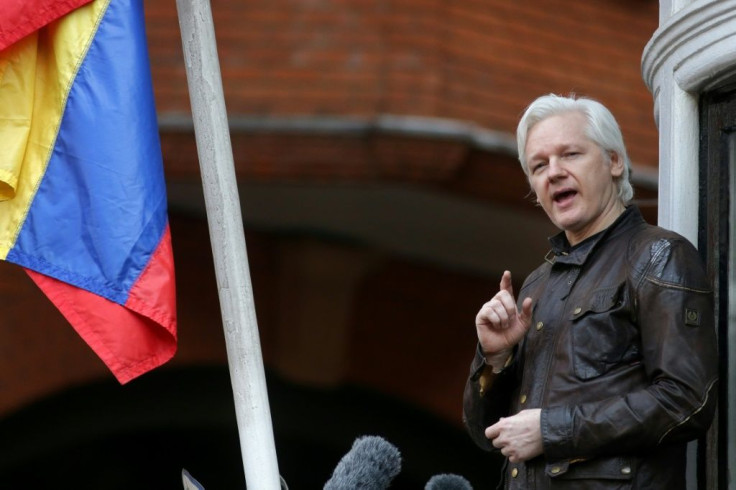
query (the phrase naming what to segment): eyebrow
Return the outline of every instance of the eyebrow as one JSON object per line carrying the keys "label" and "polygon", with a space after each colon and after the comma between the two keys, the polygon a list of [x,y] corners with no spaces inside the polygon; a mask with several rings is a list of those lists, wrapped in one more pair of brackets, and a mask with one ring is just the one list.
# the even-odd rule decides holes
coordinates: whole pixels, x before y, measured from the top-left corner
{"label": "eyebrow", "polygon": [[[578,150],[583,148],[585,146],[579,143],[568,142],[558,144],[553,147],[553,152],[564,152],[565,150],[576,149]],[[537,153],[532,153],[527,155],[527,160],[530,161],[540,156],[540,152],[535,152]],[[545,152],[541,152],[545,155],[548,154]]]}

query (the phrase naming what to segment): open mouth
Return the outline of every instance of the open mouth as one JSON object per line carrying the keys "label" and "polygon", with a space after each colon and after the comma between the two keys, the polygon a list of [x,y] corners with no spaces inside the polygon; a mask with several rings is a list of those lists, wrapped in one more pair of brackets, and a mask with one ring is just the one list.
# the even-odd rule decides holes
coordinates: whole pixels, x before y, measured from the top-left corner
{"label": "open mouth", "polygon": [[559,204],[567,201],[573,197],[578,193],[570,188],[565,190],[559,191],[553,194],[553,201]]}

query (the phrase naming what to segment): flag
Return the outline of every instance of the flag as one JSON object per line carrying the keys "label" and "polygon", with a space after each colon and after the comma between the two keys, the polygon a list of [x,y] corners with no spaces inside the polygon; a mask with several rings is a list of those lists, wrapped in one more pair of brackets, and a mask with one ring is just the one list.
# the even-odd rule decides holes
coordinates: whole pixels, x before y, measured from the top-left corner
{"label": "flag", "polygon": [[[0,52],[0,259],[21,265],[122,384],[171,359],[176,349],[176,315],[174,273],[163,168],[145,34],[142,0],[95,0],[12,43]],[[7,5],[19,0],[0,0],[4,31],[14,24],[5,14]]]}
{"label": "flag", "polygon": [[88,3],[92,0],[1,0],[0,5],[3,16],[0,19],[0,51],[20,39],[84,4]]}

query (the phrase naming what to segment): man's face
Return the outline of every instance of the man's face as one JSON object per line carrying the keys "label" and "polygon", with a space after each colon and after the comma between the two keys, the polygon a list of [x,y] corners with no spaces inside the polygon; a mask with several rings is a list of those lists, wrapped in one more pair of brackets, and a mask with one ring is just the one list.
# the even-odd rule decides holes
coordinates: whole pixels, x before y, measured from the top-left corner
{"label": "man's face", "polygon": [[555,225],[565,231],[569,242],[573,245],[609,226],[625,208],[617,195],[617,189],[614,179],[622,174],[623,162],[614,154],[608,159],[601,149],[584,134],[587,124],[585,116],[578,112],[566,112],[543,120],[532,127],[527,136],[526,151],[530,184],[540,204]]}

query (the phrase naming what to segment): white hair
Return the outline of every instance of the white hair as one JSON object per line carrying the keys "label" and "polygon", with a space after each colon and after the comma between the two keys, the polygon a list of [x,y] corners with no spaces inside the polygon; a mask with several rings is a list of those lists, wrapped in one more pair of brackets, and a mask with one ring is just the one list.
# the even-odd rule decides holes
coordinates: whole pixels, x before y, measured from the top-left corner
{"label": "white hair", "polygon": [[631,163],[627,153],[620,128],[613,115],[606,107],[599,102],[589,98],[572,96],[568,97],[552,94],[539,97],[528,106],[517,127],[517,140],[519,160],[523,170],[528,177],[529,173],[526,157],[526,142],[529,131],[538,123],[552,116],[568,112],[578,112],[584,115],[587,121],[586,136],[600,148],[610,161],[610,154],[614,152],[624,164],[623,172],[616,180],[619,198],[624,204],[628,204],[633,197],[633,189],[630,182],[630,173]]}

